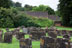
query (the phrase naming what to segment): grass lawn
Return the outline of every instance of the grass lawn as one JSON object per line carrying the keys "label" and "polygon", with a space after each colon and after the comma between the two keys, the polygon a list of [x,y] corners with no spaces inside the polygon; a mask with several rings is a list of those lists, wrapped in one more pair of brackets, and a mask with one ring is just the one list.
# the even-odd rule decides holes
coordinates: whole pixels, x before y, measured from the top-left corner
{"label": "grass lawn", "polygon": [[56,27],[57,29],[62,30],[72,30],[72,28],[60,27]]}
{"label": "grass lawn", "polygon": [[[14,36],[11,44],[5,43],[0,43],[0,48],[19,48],[19,42]],[[40,48],[40,41],[32,41],[32,48]],[[28,38],[29,36],[30,35],[26,35],[25,38]]]}
{"label": "grass lawn", "polygon": [[[13,36],[12,43],[11,44],[5,43],[0,43],[0,48],[20,48],[19,45],[19,41],[14,37]],[[40,41],[32,41],[32,48],[40,48]],[[25,38],[29,38],[29,35],[25,35]],[[4,29],[2,29],[5,34],[6,30]],[[10,30],[14,30],[12,29],[14,28],[10,29]],[[22,32],[22,31],[23,30],[19,31]],[[4,35],[3,34],[3,36],[4,36]]]}
{"label": "grass lawn", "polygon": [[[5,43],[0,43],[0,48],[19,48],[19,42],[14,36],[11,44]],[[32,41],[32,48],[40,48],[40,41]],[[64,30],[72,30],[72,28],[68,28],[60,27],[56,27],[57,29]],[[29,38],[29,35],[25,35],[25,38]],[[61,36],[57,36],[57,38],[64,38]],[[5,31],[7,30],[3,29],[4,32],[7,32]],[[9,30],[13,30],[13,28],[12,28]],[[48,36],[47,32],[46,35],[47,36]],[[71,40],[72,42],[72,38],[71,36]],[[21,31],[22,33],[22,30]]]}

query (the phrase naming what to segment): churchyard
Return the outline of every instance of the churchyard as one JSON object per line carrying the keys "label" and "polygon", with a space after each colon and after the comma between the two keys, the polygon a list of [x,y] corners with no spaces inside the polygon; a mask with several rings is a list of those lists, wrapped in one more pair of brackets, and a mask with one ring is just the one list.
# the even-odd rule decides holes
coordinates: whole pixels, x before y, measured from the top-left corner
{"label": "churchyard", "polygon": [[[29,29],[29,31],[26,30],[26,29],[24,29],[22,30],[22,28],[9,28],[9,31],[8,28],[2,28],[0,30],[3,30],[3,31],[0,31],[0,48],[24,48],[24,45],[27,45],[27,47],[25,47],[25,48],[48,48],[51,47],[51,48],[59,48],[59,46],[57,45],[66,43],[66,45],[65,46],[63,46],[63,48],[65,47],[69,48],[71,46],[71,42],[72,42],[72,34],[71,33],[72,28],[56,27],[56,29],[58,29],[58,30],[55,30],[55,28],[51,28],[47,30],[47,29],[44,28],[44,29],[41,29],[41,28],[35,28],[35,27],[34,28],[30,28],[30,29],[28,28],[27,29]],[[62,43],[60,43],[60,40]],[[20,32],[18,32],[20,30]],[[63,38],[65,38],[64,40]],[[62,45],[60,45],[62,47]],[[1,32],[3,32],[1,33]],[[6,37],[8,37],[6,38]],[[43,31],[43,32],[42,31]],[[28,32],[28,33],[27,33]],[[2,39],[1,38],[2,38]],[[28,46],[29,46],[29,47]]]}

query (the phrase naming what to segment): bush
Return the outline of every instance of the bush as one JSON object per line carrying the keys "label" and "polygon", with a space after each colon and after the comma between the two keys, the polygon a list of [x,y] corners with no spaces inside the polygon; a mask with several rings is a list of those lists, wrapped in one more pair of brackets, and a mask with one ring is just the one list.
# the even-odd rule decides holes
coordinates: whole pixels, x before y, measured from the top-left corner
{"label": "bush", "polygon": [[14,25],[12,19],[9,17],[12,16],[12,13],[10,9],[2,8],[0,8],[0,27],[4,28],[7,27],[14,27]]}

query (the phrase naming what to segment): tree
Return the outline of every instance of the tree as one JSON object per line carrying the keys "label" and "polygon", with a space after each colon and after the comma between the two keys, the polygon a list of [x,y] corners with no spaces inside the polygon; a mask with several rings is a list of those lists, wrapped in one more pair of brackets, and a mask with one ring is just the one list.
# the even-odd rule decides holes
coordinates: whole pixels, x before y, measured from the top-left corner
{"label": "tree", "polygon": [[0,7],[9,8],[10,8],[11,4],[12,5],[11,1],[12,2],[11,0],[0,0]]}
{"label": "tree", "polygon": [[24,7],[25,10],[28,11],[32,11],[33,6],[26,4]]}
{"label": "tree", "polygon": [[46,11],[46,8],[49,6],[40,5],[38,7],[36,6],[31,10],[35,11]]}
{"label": "tree", "polygon": [[38,7],[35,7],[31,10],[36,11],[47,11],[49,15],[55,15],[55,13],[53,9],[51,7],[43,5],[39,5]]}
{"label": "tree", "polygon": [[70,26],[71,28],[72,24],[72,0],[59,0],[60,4],[58,5],[58,9],[60,12],[62,19],[62,24],[65,26]]}
{"label": "tree", "polygon": [[58,11],[55,11],[56,16],[62,17],[60,15],[60,12],[57,10]]}
{"label": "tree", "polygon": [[17,2],[15,3],[15,7],[21,7],[21,3]]}
{"label": "tree", "polygon": [[55,15],[55,13],[53,9],[49,7],[48,8],[47,6],[46,11],[48,11],[48,14],[51,15]]}
{"label": "tree", "polygon": [[11,20],[12,13],[10,9],[2,8],[0,8],[0,27],[4,28],[9,27],[14,27],[14,23],[12,19]]}

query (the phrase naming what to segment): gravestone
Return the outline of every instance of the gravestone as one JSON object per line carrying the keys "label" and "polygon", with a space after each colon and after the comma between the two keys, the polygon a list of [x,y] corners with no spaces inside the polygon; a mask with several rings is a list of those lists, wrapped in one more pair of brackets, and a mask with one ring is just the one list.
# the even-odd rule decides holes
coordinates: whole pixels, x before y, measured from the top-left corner
{"label": "gravestone", "polygon": [[47,37],[42,37],[40,40],[40,48],[55,48],[55,39]]}
{"label": "gravestone", "polygon": [[25,36],[25,33],[23,32],[17,32],[16,34],[16,38],[20,40],[21,38],[25,38],[24,34]]}
{"label": "gravestone", "polygon": [[62,36],[61,31],[62,30],[56,30],[57,36]]}
{"label": "gravestone", "polygon": [[57,33],[53,31],[49,31],[51,32],[48,32],[48,36],[53,38],[57,38]]}
{"label": "gravestone", "polygon": [[6,32],[4,35],[4,42],[7,43],[11,43],[12,41],[12,32]]}
{"label": "gravestone", "polygon": [[1,29],[0,32],[0,42],[2,42],[3,31]]}
{"label": "gravestone", "polygon": [[6,28],[6,32],[9,32],[9,28]]}
{"label": "gravestone", "polygon": [[71,48],[70,45],[70,39],[64,38],[63,39],[63,43],[65,44],[66,48]]}
{"label": "gravestone", "polygon": [[72,31],[68,31],[71,38],[72,34]]}
{"label": "gravestone", "polygon": [[70,48],[70,41],[68,39],[62,38],[57,38],[57,39],[56,43],[57,41],[56,48]]}
{"label": "gravestone", "polygon": [[46,27],[45,32],[48,33],[49,29],[48,31],[48,27]]}
{"label": "gravestone", "polygon": [[12,34],[16,36],[18,32],[19,34],[20,31],[20,27],[16,28],[15,29],[12,33]]}
{"label": "gravestone", "polygon": [[68,35],[64,35],[63,38],[68,39],[70,39],[70,36]]}
{"label": "gravestone", "polygon": [[33,35],[31,36],[32,40],[41,40],[39,39],[43,36],[46,36],[45,30],[43,29],[38,29],[31,31],[30,35]]}
{"label": "gravestone", "polygon": [[21,38],[20,41],[20,48],[32,48],[32,42],[30,38],[28,39]]}
{"label": "gravestone", "polygon": [[27,34],[28,32],[28,28],[23,28],[23,30],[22,28],[23,32]]}
{"label": "gravestone", "polygon": [[67,34],[67,31],[66,30],[62,30],[61,34],[62,32],[62,36],[63,35]]}

